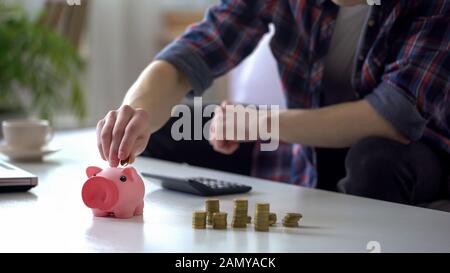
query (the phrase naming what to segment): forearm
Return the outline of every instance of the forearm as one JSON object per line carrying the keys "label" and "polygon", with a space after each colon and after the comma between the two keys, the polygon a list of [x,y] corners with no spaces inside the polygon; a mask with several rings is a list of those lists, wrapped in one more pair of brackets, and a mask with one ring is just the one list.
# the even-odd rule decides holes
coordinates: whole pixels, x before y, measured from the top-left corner
{"label": "forearm", "polygon": [[377,113],[364,99],[360,101],[340,104],[332,106],[309,110],[289,110],[280,112],[279,117],[280,140],[291,143],[300,143],[305,145],[318,147],[339,148],[348,147],[362,139],[373,136],[383,137],[405,143],[409,141],[398,133],[394,127]]}
{"label": "forearm", "polygon": [[168,62],[162,61],[155,61],[148,66],[142,73],[126,94],[123,104],[132,106],[134,108],[141,108],[147,111],[151,119],[151,131],[153,132],[157,130],[167,121],[174,106],[179,103],[191,88],[190,83],[184,75],[178,72],[176,68]]}

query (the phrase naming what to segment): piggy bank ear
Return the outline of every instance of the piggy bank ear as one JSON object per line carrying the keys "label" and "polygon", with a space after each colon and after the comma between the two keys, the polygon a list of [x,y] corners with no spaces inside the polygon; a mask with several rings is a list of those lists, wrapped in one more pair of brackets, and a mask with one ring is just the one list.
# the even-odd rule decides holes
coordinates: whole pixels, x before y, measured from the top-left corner
{"label": "piggy bank ear", "polygon": [[98,167],[94,166],[89,166],[88,168],[87,166],[86,173],[87,177],[89,178],[97,174],[102,171],[102,169]]}
{"label": "piggy bank ear", "polygon": [[129,166],[123,169],[123,174],[128,177],[131,178],[135,179],[137,175],[137,172],[133,167]]}

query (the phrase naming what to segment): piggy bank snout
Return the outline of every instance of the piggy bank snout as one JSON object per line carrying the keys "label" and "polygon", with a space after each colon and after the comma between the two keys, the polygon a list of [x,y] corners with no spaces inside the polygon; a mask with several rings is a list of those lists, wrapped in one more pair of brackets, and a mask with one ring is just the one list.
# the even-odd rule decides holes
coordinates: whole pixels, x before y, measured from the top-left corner
{"label": "piggy bank snout", "polygon": [[90,208],[104,210],[108,210],[116,204],[118,199],[119,192],[116,184],[104,177],[92,177],[87,180],[83,186],[82,191],[82,199],[86,206]]}

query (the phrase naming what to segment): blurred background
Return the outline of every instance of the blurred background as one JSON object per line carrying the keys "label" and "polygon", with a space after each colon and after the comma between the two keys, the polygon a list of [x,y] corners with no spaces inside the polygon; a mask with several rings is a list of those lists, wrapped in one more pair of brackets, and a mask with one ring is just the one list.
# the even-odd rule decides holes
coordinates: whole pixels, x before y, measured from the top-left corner
{"label": "blurred background", "polygon": [[[143,69],[163,47],[183,32],[188,25],[201,20],[207,8],[220,0],[81,0],[81,5],[70,5],[64,0],[0,0],[0,120],[19,117],[37,117],[50,119],[54,127],[64,129],[94,126],[108,111],[119,106],[125,93]],[[216,102],[226,99],[242,102],[263,104],[268,103],[283,104],[275,64],[267,45],[269,36],[261,44],[260,49],[232,73],[217,80],[203,98],[204,102]],[[265,78],[261,74],[274,74],[275,80],[268,83],[260,80]],[[267,91],[263,94],[258,91],[262,86],[275,92],[272,97]],[[252,69],[259,66],[257,71]]]}

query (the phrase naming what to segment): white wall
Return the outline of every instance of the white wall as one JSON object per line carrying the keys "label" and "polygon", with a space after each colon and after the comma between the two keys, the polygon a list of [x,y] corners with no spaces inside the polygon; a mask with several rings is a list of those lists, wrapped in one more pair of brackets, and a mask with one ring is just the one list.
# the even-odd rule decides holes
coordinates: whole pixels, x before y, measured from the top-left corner
{"label": "white wall", "polygon": [[86,89],[88,93],[89,101],[88,109],[90,116],[90,123],[94,124],[99,119],[104,116],[107,111],[119,105],[125,93],[142,70],[152,59],[157,50],[154,42],[158,34],[160,5],[158,1],[134,0],[96,0],[91,2],[88,24],[88,32],[87,45],[89,49],[89,65]]}
{"label": "white wall", "polygon": [[[146,65],[148,65],[158,51],[158,39],[160,34],[162,11],[166,9],[202,9],[214,3],[218,4],[219,0],[197,0],[193,1],[179,0],[162,1],[158,0],[91,0],[88,28],[89,32],[87,44],[89,51],[89,68],[87,82],[87,89],[90,97],[89,104],[90,124],[93,125],[110,110],[120,105],[124,95]],[[219,93],[219,86],[224,84],[224,79],[220,79],[216,84],[205,96],[205,101],[217,101],[225,98],[227,94]]]}
{"label": "white wall", "polygon": [[271,26],[269,32],[262,39],[252,54],[251,54],[237,67],[231,72],[230,79],[230,100],[234,102],[262,105],[278,105],[282,109],[286,108],[286,103],[282,87],[277,68],[276,61],[271,52],[270,47],[270,40],[275,32],[274,28]]}

